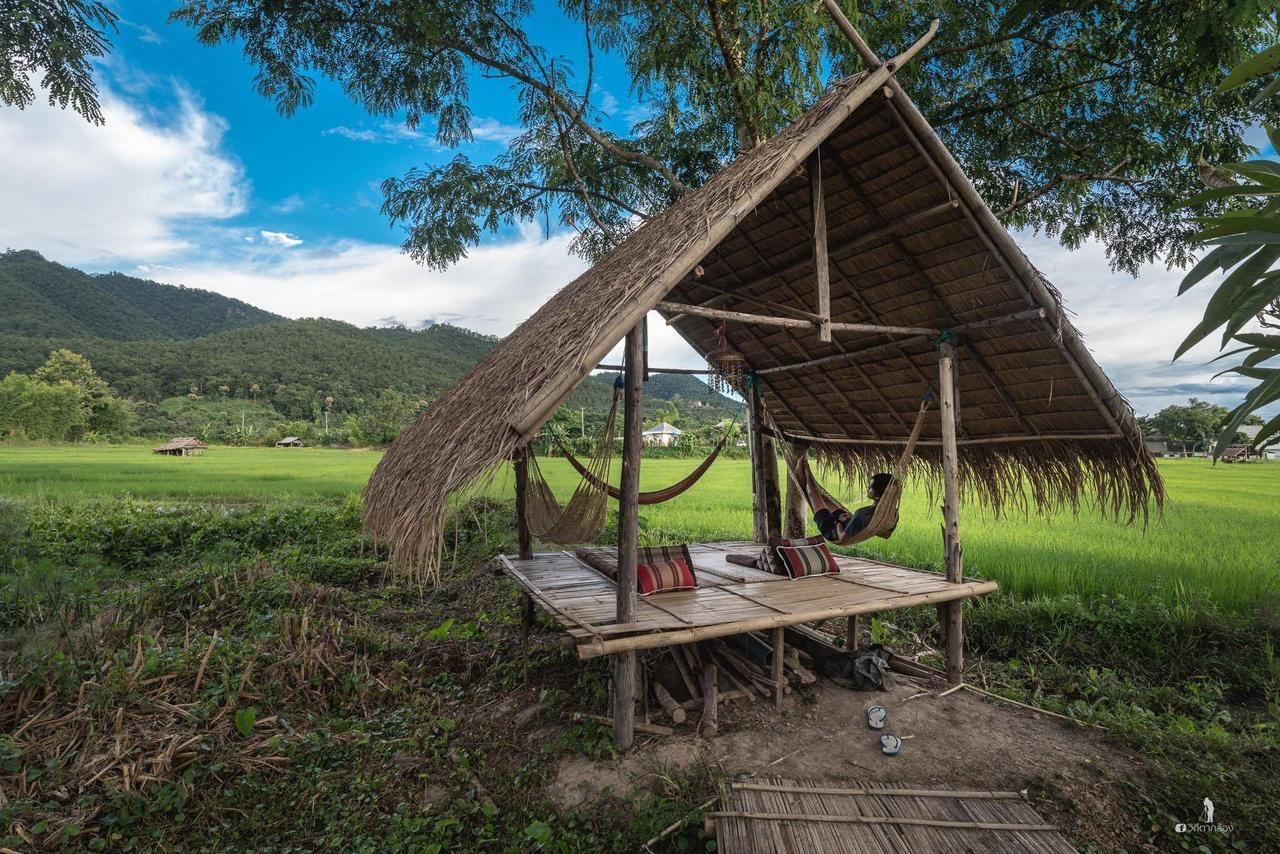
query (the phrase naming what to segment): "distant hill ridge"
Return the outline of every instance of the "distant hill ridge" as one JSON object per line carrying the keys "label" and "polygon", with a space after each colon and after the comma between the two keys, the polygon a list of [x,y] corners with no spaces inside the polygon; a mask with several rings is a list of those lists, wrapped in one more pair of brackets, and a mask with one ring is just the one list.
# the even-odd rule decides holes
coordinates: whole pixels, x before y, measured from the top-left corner
{"label": "distant hill ridge", "polygon": [[0,315],[0,333],[45,337],[94,337],[120,341],[193,338],[285,318],[211,291],[157,283],[115,273],[94,275],[53,262],[32,250],[12,250],[0,254],[0,304],[6,307]]}
{"label": "distant hill ridge", "polygon": [[[146,281],[117,273],[93,275],[49,261],[31,249],[0,253],[0,378],[12,371],[31,372],[54,350],[63,346],[88,357],[100,375],[121,393],[137,400],[154,402],[191,393],[232,396],[265,400],[289,418],[313,417],[326,397],[334,397],[334,412],[354,411],[388,388],[411,394],[437,394],[471,368],[500,339],[444,323],[424,329],[364,328],[332,319],[288,319],[213,292]],[[646,410],[653,411],[674,399],[702,403],[696,414],[712,419],[736,410],[737,404],[708,390],[707,386],[690,376],[653,375],[646,389]],[[599,413],[612,400],[611,375],[588,378],[570,398],[567,404]]]}

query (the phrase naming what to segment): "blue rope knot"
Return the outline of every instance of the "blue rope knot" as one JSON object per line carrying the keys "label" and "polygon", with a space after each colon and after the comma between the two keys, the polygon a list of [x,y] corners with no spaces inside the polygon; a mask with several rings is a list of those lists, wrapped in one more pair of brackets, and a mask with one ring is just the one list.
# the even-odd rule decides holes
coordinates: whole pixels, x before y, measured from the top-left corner
{"label": "blue rope knot", "polygon": [[940,333],[935,340],[935,345],[941,347],[942,344],[947,343],[956,344],[959,339],[951,328],[945,328]]}
{"label": "blue rope knot", "polygon": [[619,373],[615,378],[614,383],[614,390],[621,390],[625,389],[625,376],[623,373]]}

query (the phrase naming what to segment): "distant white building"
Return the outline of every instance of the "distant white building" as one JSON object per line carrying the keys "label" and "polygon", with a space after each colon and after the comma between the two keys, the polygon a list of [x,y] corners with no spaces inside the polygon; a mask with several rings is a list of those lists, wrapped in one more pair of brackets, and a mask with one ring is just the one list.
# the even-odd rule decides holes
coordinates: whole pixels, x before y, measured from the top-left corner
{"label": "distant white building", "polygon": [[644,444],[666,447],[672,445],[684,432],[665,421],[655,427],[644,430],[642,435]]}
{"label": "distant white building", "polygon": [[[1273,459],[1280,459],[1280,440],[1274,439],[1265,444],[1260,450],[1263,457]],[[1255,439],[1261,430],[1261,425],[1243,425],[1238,428],[1238,432],[1242,433],[1251,440]]]}

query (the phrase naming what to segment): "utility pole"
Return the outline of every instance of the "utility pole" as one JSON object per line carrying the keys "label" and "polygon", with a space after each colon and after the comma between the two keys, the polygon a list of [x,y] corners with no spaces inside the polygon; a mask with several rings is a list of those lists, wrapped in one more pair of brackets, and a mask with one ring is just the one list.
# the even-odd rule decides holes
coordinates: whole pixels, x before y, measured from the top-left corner
{"label": "utility pole", "polygon": [[585,439],[585,407],[580,407],[580,437]]}

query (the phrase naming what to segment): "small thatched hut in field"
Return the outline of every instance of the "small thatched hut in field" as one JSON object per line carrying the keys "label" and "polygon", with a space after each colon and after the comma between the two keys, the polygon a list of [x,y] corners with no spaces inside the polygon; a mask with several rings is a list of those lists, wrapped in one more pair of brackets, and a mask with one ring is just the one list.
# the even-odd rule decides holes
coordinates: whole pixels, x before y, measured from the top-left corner
{"label": "small thatched hut in field", "polygon": [[194,437],[176,437],[159,446],[153,448],[153,453],[174,456],[188,456],[201,453],[208,447],[205,443]]}
{"label": "small thatched hut in field", "polygon": [[[564,626],[566,639],[584,657],[615,653],[615,726],[620,743],[629,743],[636,651],[761,630],[774,630],[775,650],[787,625],[929,603],[942,607],[950,679],[961,677],[962,601],[996,587],[963,577],[959,517],[962,496],[998,510],[1076,511],[1087,504],[1122,520],[1143,519],[1163,498],[1163,485],[1133,412],[1091,356],[1054,290],[1014,243],[892,74],[927,41],[884,63],[842,22],[871,69],[836,85],[794,124],[741,157],[644,226],[552,298],[432,404],[390,447],[365,490],[365,523],[391,547],[394,560],[427,579],[437,571],[448,499],[515,459],[521,555],[503,559],[516,584]],[[721,365],[734,358],[744,369],[753,462],[754,548],[783,533],[804,534],[807,514],[790,488],[784,512],[777,453],[811,454],[863,492],[869,475],[903,465],[909,477],[933,481],[944,495],[943,576],[842,557],[838,575],[793,582],[726,562],[726,545],[692,545],[701,588],[636,599],[637,503],[643,369],[640,329],[655,309],[698,352]],[[563,400],[625,336],[627,365],[621,429],[625,443],[614,581],[563,551],[533,554],[527,514],[542,485],[527,478],[526,448]]]}
{"label": "small thatched hut in field", "polygon": [[275,443],[275,447],[286,448],[300,448],[304,447],[304,442],[300,437],[292,436],[287,436]]}

